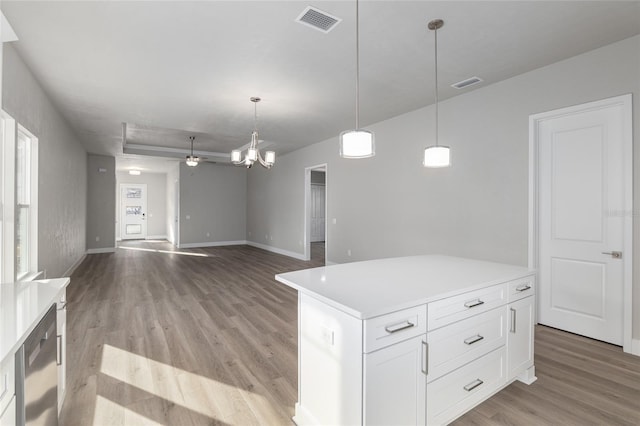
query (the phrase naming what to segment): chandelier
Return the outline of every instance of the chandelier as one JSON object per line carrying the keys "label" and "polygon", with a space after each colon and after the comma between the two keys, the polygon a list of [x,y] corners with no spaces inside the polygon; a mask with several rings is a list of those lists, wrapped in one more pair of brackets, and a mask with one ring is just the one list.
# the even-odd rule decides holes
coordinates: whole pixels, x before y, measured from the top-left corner
{"label": "chandelier", "polygon": [[258,140],[257,121],[257,103],[261,101],[261,98],[257,97],[251,97],[250,99],[254,104],[254,129],[251,135],[251,142],[243,159],[242,150],[233,150],[231,153],[231,160],[234,165],[243,166],[250,169],[257,160],[265,168],[270,169],[275,163],[275,151],[266,151],[264,157],[262,155],[258,147],[259,139]]}

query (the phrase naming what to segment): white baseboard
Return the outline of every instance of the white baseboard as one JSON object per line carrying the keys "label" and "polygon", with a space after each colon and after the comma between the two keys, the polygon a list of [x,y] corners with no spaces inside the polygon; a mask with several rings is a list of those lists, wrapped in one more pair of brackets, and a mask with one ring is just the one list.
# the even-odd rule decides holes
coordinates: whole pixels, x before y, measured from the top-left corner
{"label": "white baseboard", "polygon": [[640,339],[632,339],[631,348],[631,354],[638,356],[640,356]]}
{"label": "white baseboard", "polygon": [[75,263],[71,265],[68,269],[62,276],[63,277],[70,277],[77,268],[84,260],[85,259],[87,254],[85,253],[78,258]]}
{"label": "white baseboard", "polygon": [[306,260],[304,254],[292,252],[287,250],[280,249],[276,247],[265,245],[250,241],[245,242],[247,245],[262,249],[268,251],[279,254],[294,258],[300,260]]}
{"label": "white baseboard", "polygon": [[339,264],[337,262],[329,261],[325,261],[325,265],[328,266],[335,265]]}
{"label": "white baseboard", "polygon": [[149,235],[144,239],[149,240],[168,240],[168,239],[167,235]]}
{"label": "white baseboard", "polygon": [[191,248],[214,247],[220,246],[239,245],[243,245],[247,244],[247,240],[240,240],[236,241],[225,241],[213,242],[191,243],[183,243],[178,246],[178,248]]}
{"label": "white baseboard", "polygon": [[104,248],[88,249],[86,252],[86,254],[95,254],[108,253],[112,253],[116,251],[116,248],[114,247],[110,248]]}

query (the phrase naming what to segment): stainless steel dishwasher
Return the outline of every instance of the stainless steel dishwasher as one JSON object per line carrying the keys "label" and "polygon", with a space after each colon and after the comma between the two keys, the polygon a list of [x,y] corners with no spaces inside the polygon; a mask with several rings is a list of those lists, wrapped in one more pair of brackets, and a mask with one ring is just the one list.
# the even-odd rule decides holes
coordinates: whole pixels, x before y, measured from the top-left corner
{"label": "stainless steel dishwasher", "polygon": [[58,426],[57,399],[57,338],[56,305],[54,304],[26,340],[24,344],[16,355],[16,388],[17,426]]}

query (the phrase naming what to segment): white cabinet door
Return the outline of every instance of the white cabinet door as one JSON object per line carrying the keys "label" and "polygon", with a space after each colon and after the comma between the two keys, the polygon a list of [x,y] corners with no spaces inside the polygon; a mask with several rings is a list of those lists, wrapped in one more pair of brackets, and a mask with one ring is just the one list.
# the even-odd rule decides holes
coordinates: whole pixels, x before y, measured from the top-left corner
{"label": "white cabinet door", "polygon": [[364,409],[364,425],[410,425],[425,424],[426,410],[426,375],[422,372],[425,367],[426,336],[424,335],[364,355],[364,400],[366,401]]}
{"label": "white cabinet door", "polygon": [[0,426],[16,426],[16,399],[14,394],[11,399],[9,403],[4,412],[0,413]]}
{"label": "white cabinet door", "polygon": [[533,365],[534,317],[534,297],[531,296],[509,304],[509,331],[507,334],[508,356],[508,378],[512,379],[519,375]]}

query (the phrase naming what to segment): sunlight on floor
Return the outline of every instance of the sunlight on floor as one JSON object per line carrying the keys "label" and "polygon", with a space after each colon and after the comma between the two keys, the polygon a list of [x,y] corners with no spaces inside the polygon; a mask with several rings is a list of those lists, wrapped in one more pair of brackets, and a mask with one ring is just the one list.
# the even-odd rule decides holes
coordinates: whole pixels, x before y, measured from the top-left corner
{"label": "sunlight on floor", "polygon": [[156,426],[161,426],[163,425],[148,418],[109,400],[97,394],[93,426],[116,425]]}
{"label": "sunlight on floor", "polygon": [[[235,395],[247,399],[256,399],[264,400],[264,397],[239,388],[192,373],[121,349],[110,345],[104,344],[100,372],[106,375],[206,417],[220,421],[229,414],[228,410],[233,408],[227,401]],[[109,401],[103,402],[97,401],[94,421],[94,425],[103,424],[139,424],[133,421],[123,423],[107,421],[118,415],[123,416],[118,412],[127,409]]]}
{"label": "sunlight on floor", "polygon": [[139,251],[152,252],[168,254],[185,255],[189,256],[206,257],[217,257],[202,253],[183,252],[175,251],[163,250],[155,249],[151,249],[136,247],[119,246],[118,248],[121,249]]}

